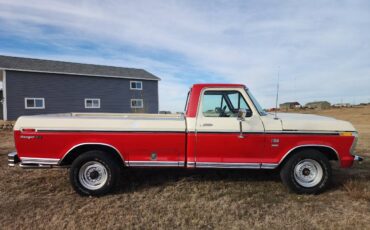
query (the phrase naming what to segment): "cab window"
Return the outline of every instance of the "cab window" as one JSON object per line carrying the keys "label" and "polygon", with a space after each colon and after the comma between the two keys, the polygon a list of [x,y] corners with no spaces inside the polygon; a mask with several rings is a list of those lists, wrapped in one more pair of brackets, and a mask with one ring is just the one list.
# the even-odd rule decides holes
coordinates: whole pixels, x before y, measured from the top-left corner
{"label": "cab window", "polygon": [[245,109],[250,111],[249,107],[242,95],[239,91],[206,91],[203,96],[202,107],[203,116],[208,117],[236,117],[238,113],[239,109]]}

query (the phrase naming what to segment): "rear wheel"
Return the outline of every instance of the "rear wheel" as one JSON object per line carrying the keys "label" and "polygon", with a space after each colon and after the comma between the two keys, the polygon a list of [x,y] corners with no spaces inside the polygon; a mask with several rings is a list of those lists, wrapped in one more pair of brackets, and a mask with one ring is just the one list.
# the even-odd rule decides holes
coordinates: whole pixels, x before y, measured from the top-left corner
{"label": "rear wheel", "polygon": [[327,157],[320,152],[316,150],[312,149],[307,149],[293,155],[284,165],[280,172],[281,178],[284,184],[292,191],[299,194],[317,194],[325,190],[329,185],[331,181],[332,174],[331,170],[331,166]]}
{"label": "rear wheel", "polygon": [[102,151],[88,151],[75,159],[72,164],[70,171],[70,179],[72,186],[76,192],[82,195],[89,195],[98,196],[103,195],[109,192],[113,189],[115,185],[118,180],[120,173],[121,166],[112,158],[108,156],[108,154]]}

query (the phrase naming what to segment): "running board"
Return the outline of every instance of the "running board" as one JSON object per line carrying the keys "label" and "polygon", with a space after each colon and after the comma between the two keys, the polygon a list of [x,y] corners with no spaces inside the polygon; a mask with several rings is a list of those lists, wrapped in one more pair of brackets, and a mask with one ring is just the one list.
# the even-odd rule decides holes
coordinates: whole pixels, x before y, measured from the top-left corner
{"label": "running board", "polygon": [[68,166],[51,165],[41,164],[30,164],[20,163],[19,166],[20,167],[24,169],[42,169],[59,168],[68,168]]}

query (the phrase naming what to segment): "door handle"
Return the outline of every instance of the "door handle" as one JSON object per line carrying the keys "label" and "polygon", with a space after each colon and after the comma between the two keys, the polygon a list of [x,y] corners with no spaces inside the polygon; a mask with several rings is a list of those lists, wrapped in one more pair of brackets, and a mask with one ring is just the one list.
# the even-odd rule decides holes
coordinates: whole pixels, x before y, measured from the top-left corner
{"label": "door handle", "polygon": [[210,127],[214,125],[211,123],[204,123],[203,126],[206,127]]}
{"label": "door handle", "polygon": [[244,138],[242,126],[242,120],[239,120],[239,124],[240,132],[238,136],[238,138],[242,138],[240,139]]}

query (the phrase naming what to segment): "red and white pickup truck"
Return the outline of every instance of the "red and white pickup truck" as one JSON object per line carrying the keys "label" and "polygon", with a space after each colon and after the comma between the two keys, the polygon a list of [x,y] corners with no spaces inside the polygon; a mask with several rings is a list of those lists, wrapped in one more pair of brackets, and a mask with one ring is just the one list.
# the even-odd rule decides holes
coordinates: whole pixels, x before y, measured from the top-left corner
{"label": "red and white pickup truck", "polygon": [[348,122],[315,115],[291,114],[279,114],[275,116],[264,111],[246,87],[238,84],[194,84],[189,92],[184,115],[78,113],[25,116],[20,117],[15,124],[14,131],[15,142],[17,151],[8,155],[9,166],[17,165],[26,168],[70,167],[70,180],[74,189],[81,195],[101,195],[110,192],[121,175],[121,170],[127,167],[171,167],[200,168],[279,169],[283,183],[292,191],[299,193],[319,193],[327,187],[331,179],[331,165],[328,161],[335,161],[343,168],[351,167],[355,160],[362,161],[361,157],[353,155],[358,135],[354,127]]}

